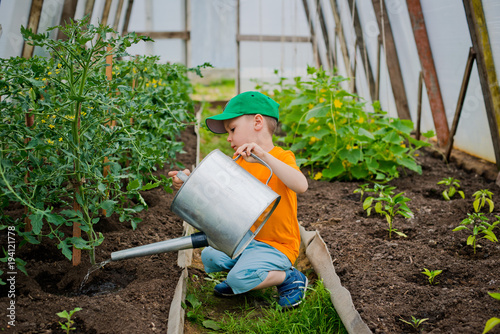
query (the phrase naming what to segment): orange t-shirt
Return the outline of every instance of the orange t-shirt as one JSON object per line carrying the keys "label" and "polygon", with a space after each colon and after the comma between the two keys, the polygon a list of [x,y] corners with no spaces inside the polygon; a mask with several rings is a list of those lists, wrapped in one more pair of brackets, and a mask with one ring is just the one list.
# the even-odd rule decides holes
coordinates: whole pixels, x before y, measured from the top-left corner
{"label": "orange t-shirt", "polygon": [[[275,210],[254,239],[270,245],[282,252],[288,257],[293,265],[298,256],[300,244],[300,232],[297,217],[297,198],[296,193],[286,186],[278,177],[273,174],[268,186],[279,195],[281,199]],[[251,163],[247,162],[243,159],[238,159],[237,163],[246,170],[265,184],[271,173],[268,168],[259,163]],[[269,153],[274,157],[300,171],[299,167],[297,166],[293,152],[275,146]]]}

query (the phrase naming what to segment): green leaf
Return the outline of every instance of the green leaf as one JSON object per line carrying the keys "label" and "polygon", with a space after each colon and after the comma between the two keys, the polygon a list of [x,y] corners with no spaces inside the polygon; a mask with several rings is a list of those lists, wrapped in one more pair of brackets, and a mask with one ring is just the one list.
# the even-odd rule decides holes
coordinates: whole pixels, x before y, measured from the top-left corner
{"label": "green leaf", "polygon": [[500,324],[500,318],[492,317],[494,318],[491,318],[486,322],[485,327],[482,334],[484,334],[488,332],[492,329],[497,325]]}
{"label": "green leaf", "polygon": [[332,179],[338,176],[343,173],[345,169],[342,163],[339,159],[335,159],[335,161],[329,165],[329,167],[325,169],[324,168],[322,172],[323,176],[327,179]]}
{"label": "green leaf", "polygon": [[202,323],[205,328],[211,329],[217,331],[221,329],[220,325],[216,322],[212,320],[206,320],[202,322]]}
{"label": "green leaf", "polygon": [[160,184],[160,182],[157,182],[155,183],[150,182],[148,183],[141,188],[141,191],[144,191],[152,189],[158,187]]}
{"label": "green leaf", "polygon": [[131,181],[130,181],[127,186],[127,191],[134,191],[139,189],[140,187],[140,181],[139,179],[135,179]]}
{"label": "green leaf", "polygon": [[494,298],[498,300],[500,300],[500,293],[496,293],[488,292],[489,295]]}
{"label": "green leaf", "polygon": [[100,205],[102,209],[106,211],[106,217],[110,217],[114,211],[115,203],[116,205],[117,201],[111,200],[104,200]]}
{"label": "green leaf", "polygon": [[29,216],[30,221],[31,219],[32,230],[34,234],[39,235],[41,231],[43,224],[43,222],[44,212],[39,211],[35,214],[33,214]]}
{"label": "green leaf", "polygon": [[61,241],[58,245],[58,248],[61,249],[61,250],[63,254],[68,260],[72,260],[72,251],[69,245],[65,242],[67,240],[63,240],[65,241]]}
{"label": "green leaf", "polygon": [[331,109],[331,108],[328,104],[327,106],[323,105],[318,105],[314,107],[307,113],[307,114],[305,118],[306,121],[314,117],[317,118],[325,117],[329,112]]}
{"label": "green leaf", "polygon": [[62,216],[54,214],[47,214],[46,217],[47,221],[54,224],[54,225],[58,226],[62,225],[66,223],[66,218],[65,220]]}
{"label": "green leaf", "polygon": [[351,173],[354,178],[358,179],[362,179],[366,178],[369,174],[369,172],[368,170],[363,163],[360,163],[360,164],[353,166],[350,170]]}

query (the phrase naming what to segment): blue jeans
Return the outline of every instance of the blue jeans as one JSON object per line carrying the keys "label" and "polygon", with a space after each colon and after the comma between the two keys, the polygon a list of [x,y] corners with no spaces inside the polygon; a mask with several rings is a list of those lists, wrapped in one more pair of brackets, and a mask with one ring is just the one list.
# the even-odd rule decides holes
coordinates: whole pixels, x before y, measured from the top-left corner
{"label": "blue jeans", "polygon": [[227,278],[227,283],[232,289],[235,294],[239,294],[249,291],[257,286],[264,281],[270,271],[284,271],[289,269],[293,266],[290,261],[282,252],[267,244],[254,239],[236,259],[231,259],[228,255],[211,247],[207,247],[201,252],[201,257],[206,273],[225,271],[229,271]]}

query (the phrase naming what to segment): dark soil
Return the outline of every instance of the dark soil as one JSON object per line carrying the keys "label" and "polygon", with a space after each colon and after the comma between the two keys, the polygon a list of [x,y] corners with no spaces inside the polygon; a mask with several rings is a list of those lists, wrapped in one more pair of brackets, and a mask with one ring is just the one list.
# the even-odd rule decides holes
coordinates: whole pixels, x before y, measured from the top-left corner
{"label": "dark soil", "polygon": [[[471,247],[466,245],[466,232],[451,232],[472,210],[472,194],[479,189],[488,189],[494,193],[493,201],[500,199],[500,190],[493,180],[496,171],[478,172],[474,169],[457,167],[463,162],[443,163],[439,156],[425,150],[418,159],[423,167],[423,174],[408,173],[390,183],[412,200],[408,204],[416,217],[412,219],[395,218],[394,227],[407,234],[408,238],[394,237],[389,240],[385,219],[373,213],[369,218],[363,210],[359,195],[352,192],[362,183],[358,182],[323,182],[310,180],[310,189],[299,197],[299,219],[307,230],[319,230],[329,249],[337,272],[344,286],[351,292],[354,306],[374,333],[411,333],[416,331],[398,319],[429,318],[421,327],[423,333],[481,333],[487,320],[500,314],[500,303],[486,294],[500,289],[500,245],[483,239],[479,242],[483,247],[473,254]],[[55,313],[79,307],[83,310],[74,314],[76,333],[166,333],[170,305],[181,270],[177,265],[177,252],[109,263],[103,268],[93,272],[80,292],[80,285],[90,266],[85,253],[82,257],[83,264],[74,268],[52,244],[42,245],[30,245],[17,249],[16,255],[26,260],[29,277],[18,272],[15,283],[15,327],[7,328],[8,286],[0,287],[1,328],[7,332],[28,333],[62,333]],[[97,250],[97,261],[108,260],[110,252],[181,236],[183,222],[168,209],[174,195],[165,193],[162,189],[154,189],[143,194],[150,207],[139,215],[144,220],[134,232],[128,223],[120,223],[116,216],[102,220],[100,229],[105,234],[105,242]],[[466,198],[462,199],[457,195],[450,201],[444,201],[441,195],[443,188],[436,183],[445,177],[453,177],[460,180]],[[185,141],[187,153],[178,157],[187,167],[195,162],[196,139],[193,131],[186,131],[180,140]],[[439,284],[431,286],[421,272],[424,268],[444,271],[435,279]],[[2,245],[6,244],[5,229],[1,234]],[[500,216],[500,203],[492,213]],[[500,333],[500,328],[496,328],[491,333]]]}
{"label": "dark soil", "polygon": [[[336,270],[343,284],[351,293],[354,305],[373,333],[416,333],[414,329],[398,319],[408,320],[413,316],[418,319],[429,318],[420,327],[423,333],[481,333],[488,318],[500,316],[500,302],[489,296],[487,292],[500,292],[500,245],[481,238],[476,255],[466,243],[468,233],[451,231],[473,210],[473,193],[481,189],[488,189],[494,193],[493,199],[497,204],[493,213],[488,216],[492,222],[497,220],[493,214],[500,215],[500,189],[492,179],[494,167],[470,157],[447,164],[443,163],[438,154],[423,151],[418,159],[423,168],[423,174],[410,173],[390,182],[396,193],[403,192],[411,200],[408,204],[415,218],[407,220],[401,217],[395,219],[394,227],[406,234],[407,238],[394,236],[389,240],[386,219],[373,212],[369,217],[363,210],[360,195],[352,193],[362,182],[335,182],[329,183],[310,180],[310,186],[307,192],[299,196],[299,219],[307,230],[318,230],[328,247]],[[451,201],[445,201],[441,194],[445,187],[436,183],[447,176],[460,180],[461,188],[465,193],[465,200],[456,194]],[[437,285],[430,285],[425,275],[421,273],[424,268],[444,271],[436,277]],[[500,333],[500,326],[497,327],[489,333]],[[488,178],[478,175],[479,170]],[[496,229],[496,234],[500,237],[500,229]]]}

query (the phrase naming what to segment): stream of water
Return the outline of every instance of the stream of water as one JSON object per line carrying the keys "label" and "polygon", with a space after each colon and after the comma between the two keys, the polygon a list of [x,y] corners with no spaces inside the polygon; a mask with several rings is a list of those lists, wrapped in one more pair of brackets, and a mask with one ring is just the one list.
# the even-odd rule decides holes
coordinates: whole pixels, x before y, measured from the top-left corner
{"label": "stream of water", "polygon": [[88,280],[91,273],[97,270],[102,268],[107,264],[113,260],[109,259],[99,263],[98,263],[90,267],[86,275],[83,279],[81,285],[80,283],[79,293],[81,293],[85,284]]}

